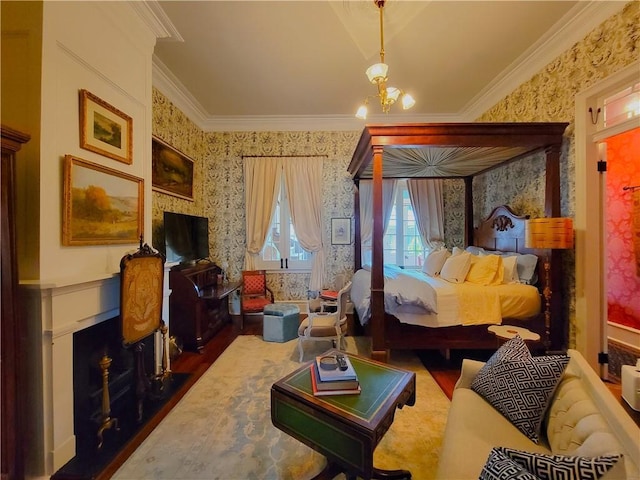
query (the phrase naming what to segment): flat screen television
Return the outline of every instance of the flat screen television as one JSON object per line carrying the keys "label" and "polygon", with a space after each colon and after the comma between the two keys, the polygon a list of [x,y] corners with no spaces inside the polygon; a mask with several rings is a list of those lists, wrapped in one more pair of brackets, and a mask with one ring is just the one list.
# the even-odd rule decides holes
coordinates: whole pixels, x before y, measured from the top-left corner
{"label": "flat screen television", "polygon": [[198,261],[209,257],[208,231],[208,219],[209,218],[164,211],[164,242],[166,261],[172,263],[192,264]]}

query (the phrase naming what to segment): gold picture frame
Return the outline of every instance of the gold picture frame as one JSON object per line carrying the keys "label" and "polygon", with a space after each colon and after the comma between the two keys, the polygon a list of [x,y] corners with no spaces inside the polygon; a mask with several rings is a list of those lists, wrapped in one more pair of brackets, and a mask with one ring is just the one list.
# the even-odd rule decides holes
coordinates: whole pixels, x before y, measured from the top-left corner
{"label": "gold picture frame", "polygon": [[122,244],[137,243],[143,233],[144,201],[144,190],[143,179],[81,159],[71,155],[66,155],[64,161],[62,244],[66,246],[87,245]]}
{"label": "gold picture frame", "polygon": [[132,118],[95,95],[83,89],[80,92],[80,147],[127,164],[132,164],[132,143],[133,123]]}
{"label": "gold picture frame", "polygon": [[156,137],[152,137],[152,189],[159,192],[179,197],[193,202],[194,161],[176,149]]}

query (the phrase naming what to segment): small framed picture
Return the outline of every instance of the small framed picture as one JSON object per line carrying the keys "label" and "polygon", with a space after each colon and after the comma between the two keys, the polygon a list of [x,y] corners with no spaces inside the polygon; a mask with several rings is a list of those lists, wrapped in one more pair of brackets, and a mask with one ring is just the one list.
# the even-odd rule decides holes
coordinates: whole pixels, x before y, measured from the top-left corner
{"label": "small framed picture", "polygon": [[194,161],[164,142],[154,137],[152,140],[152,188],[157,191],[193,201]]}
{"label": "small framed picture", "polygon": [[85,90],[80,90],[80,147],[85,149],[128,164],[132,164],[132,118],[93,94]]}
{"label": "small framed picture", "polygon": [[66,246],[118,244],[137,244],[143,232],[143,179],[139,178],[66,154],[64,168],[64,200],[62,230],[62,244]]}
{"label": "small framed picture", "polygon": [[331,243],[335,245],[347,245],[351,243],[351,218],[331,218]]}

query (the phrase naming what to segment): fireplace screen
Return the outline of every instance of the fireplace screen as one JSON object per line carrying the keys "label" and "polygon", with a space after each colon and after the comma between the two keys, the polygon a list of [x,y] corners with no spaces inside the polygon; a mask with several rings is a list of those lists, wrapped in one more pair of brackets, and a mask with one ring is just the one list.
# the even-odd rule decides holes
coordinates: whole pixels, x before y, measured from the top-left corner
{"label": "fireplace screen", "polygon": [[121,309],[120,313],[123,342],[126,345],[131,345],[143,339],[161,327],[162,318],[164,259],[161,254],[152,250],[146,243],[136,253],[124,256],[120,263],[121,277]]}

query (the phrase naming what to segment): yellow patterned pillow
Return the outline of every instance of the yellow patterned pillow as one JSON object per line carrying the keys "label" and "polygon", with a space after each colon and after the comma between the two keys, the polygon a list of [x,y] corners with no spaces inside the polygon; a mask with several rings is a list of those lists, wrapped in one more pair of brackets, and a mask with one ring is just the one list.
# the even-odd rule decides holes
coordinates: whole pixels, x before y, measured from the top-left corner
{"label": "yellow patterned pillow", "polygon": [[465,281],[485,286],[501,284],[503,282],[504,272],[503,261],[502,257],[495,255],[477,256],[473,255],[471,265]]}

